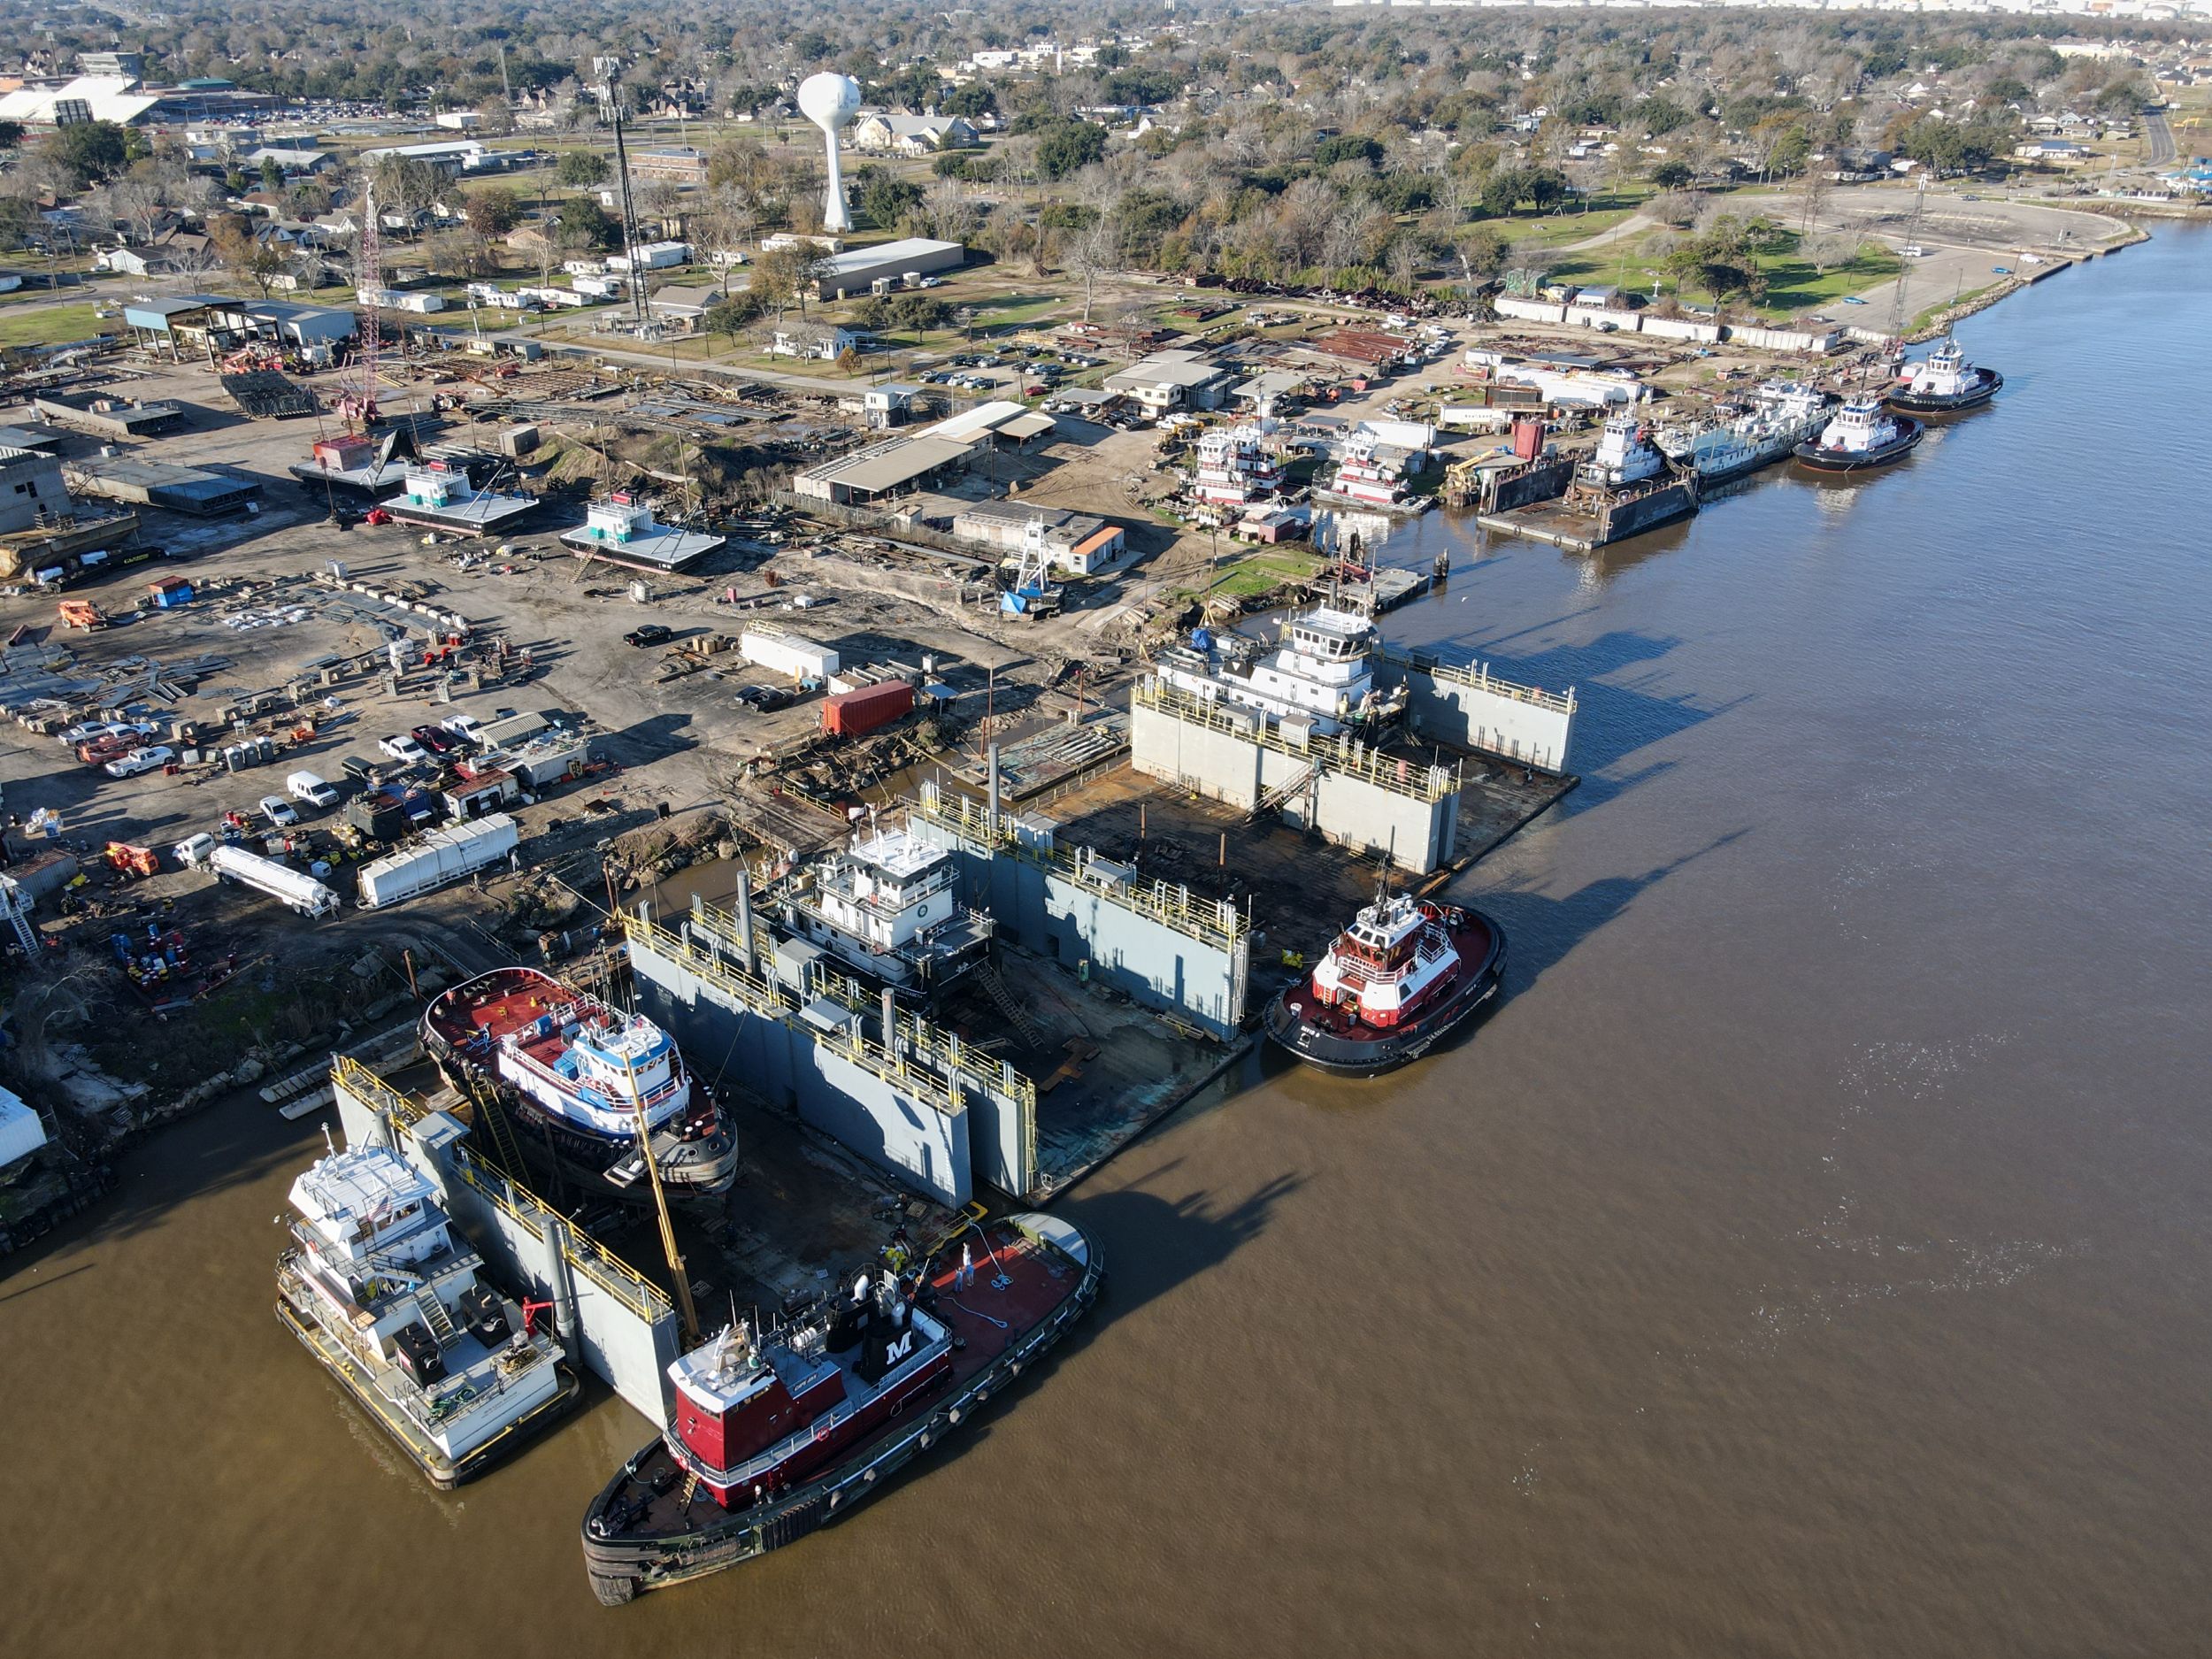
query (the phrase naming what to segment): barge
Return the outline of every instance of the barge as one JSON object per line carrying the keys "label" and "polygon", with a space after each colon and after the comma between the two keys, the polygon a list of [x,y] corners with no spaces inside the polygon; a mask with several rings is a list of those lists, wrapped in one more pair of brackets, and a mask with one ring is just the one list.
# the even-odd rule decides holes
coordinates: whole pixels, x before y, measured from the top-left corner
{"label": "barge", "polygon": [[1067,1221],[1030,1211],[989,1224],[963,1223],[910,1268],[894,1247],[884,1257],[762,1332],[742,1320],[668,1367],[676,1408],[663,1434],[632,1457],[590,1505],[582,1526],[582,1555],[594,1593],[603,1605],[620,1606],[639,1594],[721,1571],[802,1539],[862,1503],[910,1458],[972,1428],[980,1411],[1063,1339],[1096,1299],[1103,1277],[1096,1247]]}
{"label": "barge", "polygon": [[1676,467],[1655,443],[1637,416],[1616,415],[1607,419],[1594,453],[1575,466],[1563,499],[1548,503],[1525,497],[1528,504],[1478,517],[1483,527],[1547,541],[1573,551],[1586,552],[1689,517],[1700,509],[1700,478],[1694,470]]}

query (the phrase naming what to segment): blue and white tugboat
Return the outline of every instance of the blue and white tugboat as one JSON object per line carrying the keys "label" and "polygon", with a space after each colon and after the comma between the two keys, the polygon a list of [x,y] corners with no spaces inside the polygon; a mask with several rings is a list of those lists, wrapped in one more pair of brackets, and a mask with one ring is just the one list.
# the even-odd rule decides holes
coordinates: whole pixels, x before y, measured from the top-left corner
{"label": "blue and white tugboat", "polygon": [[1392,893],[1363,908],[1306,979],[1294,984],[1268,1007],[1264,1023],[1269,1037],[1310,1065],[1342,1075],[1369,1077],[1416,1059],[1495,995],[1504,971],[1507,941],[1498,923],[1479,912]]}
{"label": "blue and white tugboat", "polygon": [[1921,440],[1925,430],[1918,421],[1886,411],[1877,399],[1862,397],[1847,402],[1816,437],[1797,445],[1793,454],[1799,464],[1811,470],[1832,472],[1849,472],[1881,467],[1902,459]]}
{"label": "blue and white tugboat", "polygon": [[511,1118],[520,1156],[604,1196],[612,1192],[644,1202],[651,1196],[637,1141],[640,1118],[649,1125],[655,1169],[662,1184],[678,1196],[720,1194],[733,1182],[738,1156],[734,1135],[715,1102],[694,1080],[673,1040],[649,1018],[626,1014],[535,969],[514,966],[479,976],[442,994],[427,1007],[422,1020],[423,1043],[456,1089],[469,1096],[488,1087]]}
{"label": "blue and white tugboat", "polygon": [[1949,414],[1976,408],[1988,403],[2003,384],[2002,375],[1992,369],[1970,364],[1956,339],[1947,336],[1929,357],[1907,369],[1884,396],[1890,408],[1917,414]]}

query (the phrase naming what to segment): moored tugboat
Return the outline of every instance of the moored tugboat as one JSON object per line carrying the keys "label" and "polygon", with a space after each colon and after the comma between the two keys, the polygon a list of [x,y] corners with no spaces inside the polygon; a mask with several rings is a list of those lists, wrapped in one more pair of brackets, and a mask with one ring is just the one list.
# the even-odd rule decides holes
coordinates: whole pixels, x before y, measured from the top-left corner
{"label": "moored tugboat", "polygon": [[697,1087],[672,1039],[648,1018],[623,1013],[534,968],[512,967],[481,975],[442,993],[424,1012],[424,1044],[453,1086],[465,1094],[488,1085],[514,1119],[515,1139],[525,1161],[551,1164],[559,1175],[639,1202],[650,1200],[636,1134],[641,1110],[650,1129],[654,1160],[661,1183],[677,1196],[721,1194],[733,1183],[738,1158],[734,1133],[713,1101]]}
{"label": "moored tugboat", "polygon": [[676,1414],[662,1436],[634,1456],[589,1507],[582,1529],[583,1555],[595,1594],[604,1605],[621,1605],[643,1592],[715,1572],[801,1539],[861,1503],[910,1457],[972,1426],[979,1409],[1057,1342],[1096,1299],[1103,1266],[1088,1238],[1064,1219],[1033,1212],[956,1228],[911,1267],[891,1255],[761,1332],[741,1320],[669,1366]]}
{"label": "moored tugboat", "polygon": [[1947,336],[1928,357],[1912,365],[1884,396],[1889,407],[1916,414],[1944,414],[1960,412],[1986,404],[2003,386],[2002,375],[1992,369],[1969,364],[1956,339]]}
{"label": "moored tugboat", "polygon": [[1915,419],[1888,412],[1873,398],[1861,397],[1846,403],[1816,438],[1798,444],[1793,452],[1797,463],[1815,471],[1847,472],[1879,467],[1900,460],[1919,443],[1925,429]]}
{"label": "moored tugboat", "polygon": [[1505,967],[1506,939],[1497,922],[1476,910],[1388,895],[1363,908],[1307,978],[1294,985],[1268,1007],[1264,1022],[1269,1037],[1309,1064],[1341,1075],[1369,1077],[1416,1059],[1496,994]]}
{"label": "moored tugboat", "polygon": [[450,1487],[474,1477],[562,1415],[577,1399],[580,1385],[557,1341],[531,1327],[529,1312],[478,1279],[480,1258],[452,1228],[430,1182],[389,1148],[373,1145],[333,1151],[298,1178],[291,1189],[293,1246],[280,1259],[278,1315],[284,1324],[437,1486]]}

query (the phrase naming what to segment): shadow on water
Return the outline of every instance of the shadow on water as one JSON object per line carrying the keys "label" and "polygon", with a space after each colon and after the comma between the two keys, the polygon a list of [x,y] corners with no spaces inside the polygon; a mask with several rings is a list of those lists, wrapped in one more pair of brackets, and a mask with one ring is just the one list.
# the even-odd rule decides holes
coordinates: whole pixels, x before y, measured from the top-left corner
{"label": "shadow on water", "polygon": [[1578,705],[1570,764],[1583,781],[1558,809],[1564,816],[1588,810],[1671,768],[1671,762],[1655,763],[1624,775],[1607,776],[1608,771],[1634,753],[1742,705],[1747,695],[1709,709],[1685,696],[1663,695],[1634,681],[1622,683],[1613,676],[1658,663],[1681,641],[1627,630],[1611,630],[1588,641],[1515,653],[1511,641],[1550,631],[1586,612],[1571,614],[1466,647],[1428,647],[1445,657],[1485,662],[1502,678],[1548,688],[1573,688]]}
{"label": "shadow on water", "polygon": [[112,1159],[116,1185],[88,1209],[25,1248],[0,1261],[0,1279],[15,1279],[58,1252],[121,1242],[166,1219],[188,1202],[263,1181],[273,1173],[309,1163],[325,1113],[288,1122],[260,1099],[257,1091],[249,1088],[181,1121],[157,1126]]}
{"label": "shadow on water", "polygon": [[1509,997],[1530,987],[1585,941],[1621,916],[1640,895],[1692,863],[1728,846],[1751,833],[1740,828],[1720,836],[1695,850],[1638,874],[1602,878],[1588,882],[1563,898],[1554,898],[1532,890],[1507,887],[1469,897],[1503,926],[1510,944],[1505,990]]}

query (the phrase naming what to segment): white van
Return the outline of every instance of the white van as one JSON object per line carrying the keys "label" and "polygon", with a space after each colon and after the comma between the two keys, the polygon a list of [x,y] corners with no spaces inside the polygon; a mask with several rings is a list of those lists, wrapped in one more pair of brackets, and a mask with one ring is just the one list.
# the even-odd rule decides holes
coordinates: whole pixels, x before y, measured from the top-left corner
{"label": "white van", "polygon": [[325,809],[336,805],[340,799],[339,792],[331,785],[311,772],[299,771],[289,774],[287,780],[287,790],[294,798],[319,808]]}

